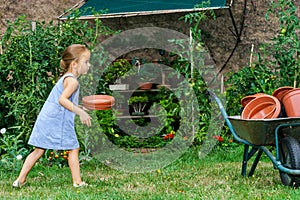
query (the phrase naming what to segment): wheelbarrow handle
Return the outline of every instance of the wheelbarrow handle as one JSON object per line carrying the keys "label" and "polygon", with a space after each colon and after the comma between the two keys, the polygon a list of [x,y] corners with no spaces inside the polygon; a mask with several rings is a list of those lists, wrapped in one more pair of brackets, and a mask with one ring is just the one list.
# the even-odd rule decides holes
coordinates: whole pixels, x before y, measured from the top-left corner
{"label": "wheelbarrow handle", "polygon": [[217,104],[225,121],[233,136],[236,141],[237,139],[237,141],[245,144],[251,146],[257,146],[239,137],[234,129],[234,128],[229,119],[228,120],[228,115],[221,101],[217,96],[216,94],[210,91],[209,92],[209,93],[212,98]]}

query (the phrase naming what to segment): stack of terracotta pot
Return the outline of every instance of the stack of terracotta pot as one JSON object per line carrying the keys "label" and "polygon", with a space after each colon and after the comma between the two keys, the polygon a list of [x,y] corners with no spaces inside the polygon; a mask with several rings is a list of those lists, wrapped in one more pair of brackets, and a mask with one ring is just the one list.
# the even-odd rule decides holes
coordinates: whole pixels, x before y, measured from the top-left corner
{"label": "stack of terracotta pot", "polygon": [[115,101],[114,97],[107,95],[90,95],[92,96],[87,96],[82,98],[83,105],[84,107],[90,110],[105,110],[112,109],[110,108],[114,105]]}
{"label": "stack of terracotta pot", "polygon": [[252,95],[244,97],[241,101],[243,107],[243,111],[241,117],[241,118],[246,119],[266,119],[277,118],[280,114],[282,115],[282,110],[286,111],[285,112],[284,116],[279,117],[300,117],[300,88],[295,88],[287,86],[285,87],[281,87],[275,90],[272,95],[265,94],[263,93],[259,93]]}

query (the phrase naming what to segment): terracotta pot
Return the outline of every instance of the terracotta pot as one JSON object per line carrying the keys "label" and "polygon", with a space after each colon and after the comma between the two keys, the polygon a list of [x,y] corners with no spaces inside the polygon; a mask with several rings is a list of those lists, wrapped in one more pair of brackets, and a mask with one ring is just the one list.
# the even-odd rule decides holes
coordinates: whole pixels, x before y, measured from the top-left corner
{"label": "terracotta pot", "polygon": [[286,113],[288,117],[300,117],[300,105],[299,107],[300,101],[300,88],[296,88],[292,90],[291,90],[285,94],[283,98],[282,97],[282,102],[284,106],[285,110]]}
{"label": "terracotta pot", "polygon": [[244,108],[251,100],[252,100],[259,96],[265,95],[267,94],[261,93],[257,93],[257,94],[246,96],[245,97],[241,99],[241,103]]}
{"label": "terracotta pot", "polygon": [[281,105],[279,100],[273,96],[264,94],[257,97],[249,102],[245,107],[242,113],[242,118],[245,119],[265,119],[276,118],[279,116],[281,109]]}
{"label": "terracotta pot", "polygon": [[278,88],[273,92],[272,96],[276,97],[277,99],[281,101],[285,94],[290,91],[294,89],[294,87],[289,86],[286,86]]}
{"label": "terracotta pot", "polygon": [[108,110],[112,108],[111,106],[103,106],[91,105],[87,104],[83,106],[85,107],[85,108],[89,110]]}
{"label": "terracotta pot", "polygon": [[272,116],[276,108],[276,107],[273,102],[265,102],[267,103],[262,103],[255,106],[249,113],[249,118],[252,119],[262,119],[267,118]]}
{"label": "terracotta pot", "polygon": [[105,110],[109,109],[114,105],[115,101],[114,97],[107,95],[93,95],[89,96],[83,97],[82,102],[83,102],[83,106],[88,109],[93,110]]}
{"label": "terracotta pot", "polygon": [[139,86],[139,89],[146,90],[150,90],[152,87],[153,83],[151,82],[143,82],[145,83],[141,83]]}

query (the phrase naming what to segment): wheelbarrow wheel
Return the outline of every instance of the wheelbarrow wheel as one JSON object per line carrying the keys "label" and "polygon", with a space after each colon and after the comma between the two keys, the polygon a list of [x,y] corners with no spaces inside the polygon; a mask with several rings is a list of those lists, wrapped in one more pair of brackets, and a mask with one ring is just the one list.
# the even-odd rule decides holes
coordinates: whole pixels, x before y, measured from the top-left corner
{"label": "wheelbarrow wheel", "polygon": [[[292,169],[300,169],[300,155],[299,157],[300,151],[300,145],[298,141],[294,138],[290,136],[286,137],[281,140],[280,153],[280,160],[285,167]],[[283,184],[287,186],[298,187],[300,186],[300,176],[298,175],[288,174],[284,172],[280,171],[280,177]]]}

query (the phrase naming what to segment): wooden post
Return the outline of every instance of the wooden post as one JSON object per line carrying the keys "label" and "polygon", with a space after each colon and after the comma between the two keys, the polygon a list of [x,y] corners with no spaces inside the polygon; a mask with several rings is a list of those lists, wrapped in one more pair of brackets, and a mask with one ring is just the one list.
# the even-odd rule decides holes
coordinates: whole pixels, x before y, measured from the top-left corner
{"label": "wooden post", "polygon": [[225,93],[224,92],[224,77],[222,73],[221,78],[221,94]]}
{"label": "wooden post", "polygon": [[[194,82],[193,78],[194,66],[193,50],[193,37],[191,28],[190,27],[189,34],[189,51],[190,55],[191,69],[191,74],[192,82]],[[195,124],[193,123],[192,128],[192,132],[194,136],[195,134]],[[195,110],[193,102],[192,101],[191,110],[192,108],[192,112],[193,114]],[[194,116],[192,113],[192,120],[194,123],[195,118],[194,120]]]}
{"label": "wooden post", "polygon": [[31,28],[34,33],[36,30],[36,22],[33,21],[31,24]]}
{"label": "wooden post", "polygon": [[255,44],[252,44],[251,49],[250,59],[249,63],[249,67],[252,67],[253,59],[254,45]]}
{"label": "wooden post", "polygon": [[191,69],[191,78],[193,79],[194,64],[193,51],[193,40],[192,31],[190,27],[189,34],[189,47],[190,53],[189,51],[190,55]]}

